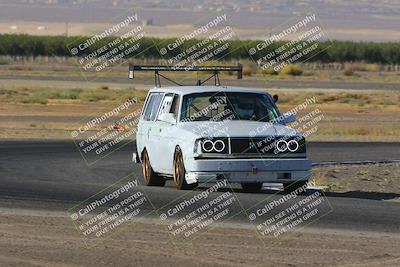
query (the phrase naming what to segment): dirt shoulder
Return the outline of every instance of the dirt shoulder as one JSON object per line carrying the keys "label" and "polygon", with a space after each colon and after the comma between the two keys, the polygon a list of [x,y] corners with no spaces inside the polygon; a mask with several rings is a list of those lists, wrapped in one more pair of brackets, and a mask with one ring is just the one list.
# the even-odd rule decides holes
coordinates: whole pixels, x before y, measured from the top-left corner
{"label": "dirt shoulder", "polygon": [[339,192],[337,193],[350,192],[356,194],[357,192],[372,193],[376,193],[376,199],[387,199],[393,201],[400,201],[400,195],[397,193],[400,192],[400,163],[395,163],[391,164],[377,164],[355,165],[341,165],[321,167],[315,167],[312,171],[312,183],[318,186],[324,186],[326,191]]}
{"label": "dirt shoulder", "polygon": [[93,249],[87,248],[68,217],[50,217],[4,214],[0,215],[0,266],[163,266],[342,266],[399,266],[400,262],[400,237],[371,233],[358,234],[354,233],[329,233],[321,231],[295,232],[289,237],[279,242],[279,247],[273,247],[265,248],[255,236],[254,230],[228,227],[214,229],[202,235],[191,244],[184,245],[178,249],[171,244],[167,233],[161,225],[136,223],[129,224],[120,232]]}

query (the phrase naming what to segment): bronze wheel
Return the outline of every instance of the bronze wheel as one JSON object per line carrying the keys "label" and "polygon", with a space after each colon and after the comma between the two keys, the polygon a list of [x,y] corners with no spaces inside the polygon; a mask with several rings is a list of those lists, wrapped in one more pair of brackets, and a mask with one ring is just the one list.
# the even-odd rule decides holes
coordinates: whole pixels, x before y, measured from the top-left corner
{"label": "bronze wheel", "polygon": [[187,184],[186,181],[185,176],[186,172],[184,166],[183,158],[181,149],[178,146],[177,148],[174,155],[174,161],[173,168],[174,170],[173,177],[175,185],[179,190],[188,190],[196,188],[198,184],[197,182],[193,184]]}
{"label": "bronze wheel", "polygon": [[165,184],[165,179],[154,172],[151,166],[148,154],[146,150],[145,149],[143,153],[142,164],[143,176],[144,180],[144,184],[148,186],[164,186]]}

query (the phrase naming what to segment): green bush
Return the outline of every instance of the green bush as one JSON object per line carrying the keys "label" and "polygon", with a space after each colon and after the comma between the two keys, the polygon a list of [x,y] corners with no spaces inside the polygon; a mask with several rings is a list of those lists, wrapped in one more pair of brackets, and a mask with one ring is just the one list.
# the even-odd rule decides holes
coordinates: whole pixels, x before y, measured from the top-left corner
{"label": "green bush", "polygon": [[300,65],[296,64],[290,64],[285,66],[281,69],[280,74],[290,75],[297,76],[302,75],[303,71]]}
{"label": "green bush", "polygon": [[102,100],[111,100],[108,91],[100,91],[86,90],[80,95],[80,99],[84,101],[95,102]]}
{"label": "green bush", "polygon": [[353,76],[355,74],[353,70],[351,69],[347,69],[342,73],[346,76]]}
{"label": "green bush", "polygon": [[17,92],[14,90],[0,88],[0,95],[11,95],[15,93]]}
{"label": "green bush", "polygon": [[276,75],[279,73],[272,68],[265,68],[267,69],[262,69],[261,73],[265,75]]}
{"label": "green bush", "polygon": [[27,96],[22,99],[21,102],[27,104],[46,104],[48,103],[48,99],[46,98],[41,97],[43,96],[32,94],[34,95]]}
{"label": "green bush", "polygon": [[102,85],[98,87],[98,89],[103,90],[107,90],[110,88],[106,85]]}

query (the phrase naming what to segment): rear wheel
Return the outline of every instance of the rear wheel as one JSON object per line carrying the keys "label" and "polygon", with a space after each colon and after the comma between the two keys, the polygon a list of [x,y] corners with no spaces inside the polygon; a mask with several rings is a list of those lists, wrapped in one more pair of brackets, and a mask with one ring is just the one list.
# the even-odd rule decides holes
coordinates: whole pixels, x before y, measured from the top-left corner
{"label": "rear wheel", "polygon": [[251,193],[256,193],[261,191],[263,183],[241,183],[242,188],[244,192]]}
{"label": "rear wheel", "polygon": [[299,181],[295,182],[289,183],[284,183],[283,186],[285,192],[292,192],[306,185],[308,181]]}
{"label": "rear wheel", "polygon": [[148,186],[164,186],[165,184],[165,179],[154,172],[151,166],[148,154],[146,150],[143,152],[142,167],[144,180],[144,184]]}
{"label": "rear wheel", "polygon": [[173,164],[174,170],[173,177],[176,188],[180,190],[190,190],[195,188],[199,185],[198,184],[197,182],[192,184],[187,184],[185,177],[186,172],[184,166],[183,157],[181,149],[178,146],[177,148],[174,155],[174,160]]}

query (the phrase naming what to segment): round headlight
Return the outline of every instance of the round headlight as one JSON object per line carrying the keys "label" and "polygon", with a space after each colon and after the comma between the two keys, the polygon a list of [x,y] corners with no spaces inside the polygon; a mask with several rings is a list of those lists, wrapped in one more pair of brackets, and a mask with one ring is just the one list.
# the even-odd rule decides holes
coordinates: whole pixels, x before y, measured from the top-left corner
{"label": "round headlight", "polygon": [[290,140],[287,144],[288,149],[290,152],[294,152],[299,148],[299,144],[298,144],[297,140]]}
{"label": "round headlight", "polygon": [[288,148],[288,142],[287,144],[286,140],[279,140],[279,142],[278,140],[276,144],[276,148],[279,152],[283,152],[287,150]]}
{"label": "round headlight", "polygon": [[217,152],[222,152],[225,148],[225,143],[221,140],[216,140],[214,143],[214,150]]}
{"label": "round headlight", "polygon": [[202,145],[203,151],[207,152],[211,152],[214,148],[214,143],[210,140],[204,140],[202,143]]}

